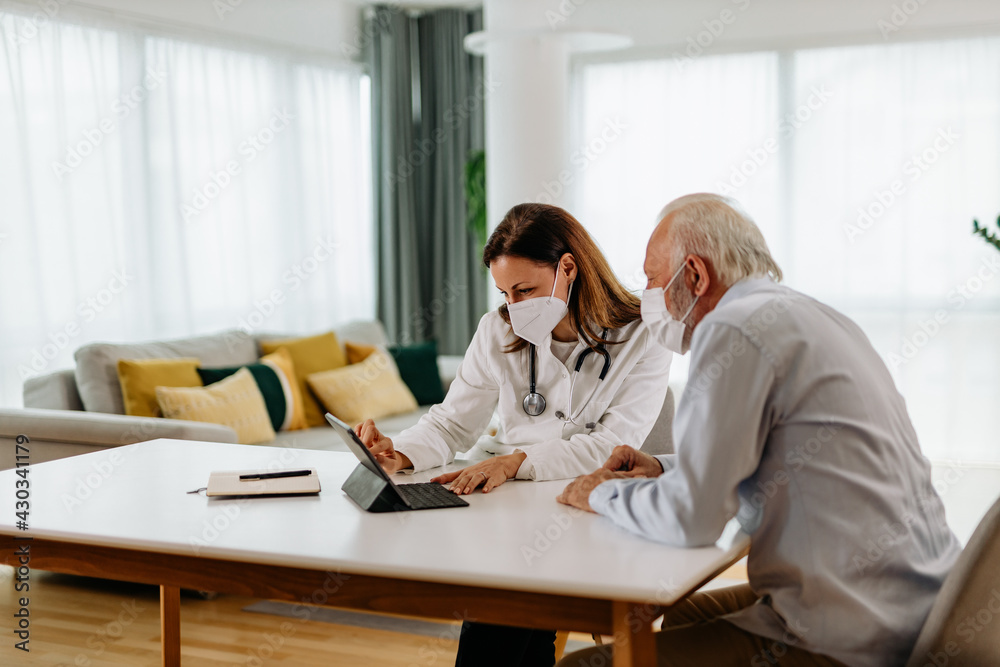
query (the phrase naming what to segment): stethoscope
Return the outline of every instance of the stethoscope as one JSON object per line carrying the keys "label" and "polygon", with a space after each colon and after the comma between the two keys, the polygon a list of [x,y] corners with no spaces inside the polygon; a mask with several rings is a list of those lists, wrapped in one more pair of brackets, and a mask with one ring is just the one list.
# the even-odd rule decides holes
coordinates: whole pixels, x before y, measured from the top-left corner
{"label": "stethoscope", "polygon": [[[523,411],[530,416],[540,416],[546,408],[546,401],[543,395],[536,391],[536,348],[534,344],[530,344],[529,363],[529,392],[525,396],[522,402]],[[576,424],[575,418],[579,416],[579,412],[574,415],[572,408],[573,392],[575,388],[575,383],[584,362],[590,353],[595,352],[594,348],[588,347],[578,355],[574,370],[574,375],[570,389],[570,402],[568,414],[561,411],[556,411],[556,418]],[[599,378],[600,382],[604,380],[609,370],[611,363],[611,356],[605,344],[608,331],[606,327],[602,333],[602,340],[596,349],[597,353],[603,357],[603,365]],[[596,383],[594,388],[584,402],[584,407],[589,403],[599,387]],[[589,422],[584,427],[592,429],[596,424]]]}

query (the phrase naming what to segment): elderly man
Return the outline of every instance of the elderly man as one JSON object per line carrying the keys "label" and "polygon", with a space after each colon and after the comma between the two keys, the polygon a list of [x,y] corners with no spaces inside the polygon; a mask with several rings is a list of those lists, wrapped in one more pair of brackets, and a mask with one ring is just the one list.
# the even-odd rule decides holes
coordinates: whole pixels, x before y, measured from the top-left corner
{"label": "elderly man", "polygon": [[[659,665],[845,665],[871,667],[903,664],[960,547],[949,527],[904,404],[882,360],[855,323],[833,309],[775,282],[782,277],[758,228],[732,199],[699,193],[669,203],[648,244],[645,267],[649,285],[643,296],[643,317],[660,342],[682,353],[692,349],[689,382],[681,398],[674,428],[677,455],[651,457],[628,447],[619,447],[601,470],[573,481],[558,500],[603,515],[636,534],[671,545],[692,547],[712,544],[734,515],[753,539],[748,562],[749,584],[695,595],[669,610],[657,638]],[[606,646],[567,655],[560,666],[609,665]]]}

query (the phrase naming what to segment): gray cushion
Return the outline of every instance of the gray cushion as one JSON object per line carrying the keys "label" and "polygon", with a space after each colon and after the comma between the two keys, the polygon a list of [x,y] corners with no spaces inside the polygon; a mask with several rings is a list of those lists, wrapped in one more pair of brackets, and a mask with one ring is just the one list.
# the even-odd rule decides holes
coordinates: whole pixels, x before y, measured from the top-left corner
{"label": "gray cushion", "polygon": [[377,320],[371,320],[369,321],[356,321],[345,324],[334,329],[338,339],[342,343],[346,341],[380,346],[384,346],[388,345],[388,338],[381,322]]}
{"label": "gray cushion", "polygon": [[139,359],[196,357],[206,366],[234,366],[252,363],[257,360],[257,345],[253,338],[238,330],[233,330],[218,334],[167,341],[128,344],[94,343],[79,348],[74,355],[76,362],[75,373],[78,391],[84,407],[87,411],[114,414],[125,414],[124,405],[117,373],[117,360],[122,359]]}

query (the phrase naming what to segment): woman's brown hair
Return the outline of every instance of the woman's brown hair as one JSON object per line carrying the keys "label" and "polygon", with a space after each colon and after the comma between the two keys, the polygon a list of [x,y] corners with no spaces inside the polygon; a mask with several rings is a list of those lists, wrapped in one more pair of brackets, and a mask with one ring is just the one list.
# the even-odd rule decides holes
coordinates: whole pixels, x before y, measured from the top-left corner
{"label": "woman's brown hair", "polygon": [[[639,298],[627,290],[617,278],[600,249],[582,225],[564,209],[554,206],[536,203],[518,204],[510,209],[488,240],[483,250],[483,261],[488,269],[493,261],[502,257],[517,257],[555,267],[565,253],[573,254],[578,271],[568,305],[570,322],[578,332],[582,333],[586,343],[593,348],[600,344],[602,330],[619,328],[639,319],[641,315]],[[515,352],[528,347],[528,341],[518,338],[505,348],[505,352]],[[507,305],[503,304],[498,311],[504,321],[510,324]]]}

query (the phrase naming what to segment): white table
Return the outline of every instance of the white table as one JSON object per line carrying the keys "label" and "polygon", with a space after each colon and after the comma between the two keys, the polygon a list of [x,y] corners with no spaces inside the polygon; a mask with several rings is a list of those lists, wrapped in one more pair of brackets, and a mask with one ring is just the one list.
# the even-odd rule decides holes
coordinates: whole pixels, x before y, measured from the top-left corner
{"label": "white table", "polygon": [[[469,508],[373,514],[362,511],[339,489],[357,462],[351,454],[174,440],[157,440],[40,464],[31,468],[29,531],[17,530],[13,494],[16,470],[0,471],[0,495],[12,506],[0,508],[0,548],[5,563],[16,564],[13,554],[22,537],[31,536],[31,568],[160,585],[163,665],[180,665],[179,588],[207,590],[297,602],[325,597],[329,606],[451,619],[463,616],[484,622],[618,635],[615,665],[654,665],[651,623],[663,607],[677,601],[742,557],[750,541],[743,533],[713,548],[677,549],[646,541],[617,528],[609,520],[560,505],[554,499],[567,482],[508,482],[490,493],[467,496]],[[319,496],[240,499],[209,498],[185,492],[205,485],[211,470],[312,467],[318,470],[323,490]],[[425,481],[437,472],[397,477],[400,482]]]}

